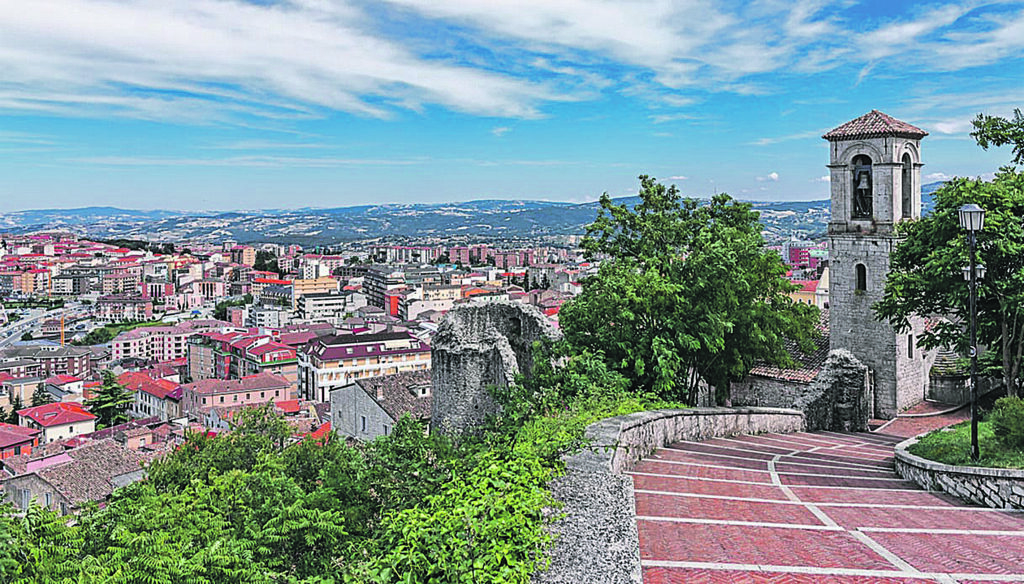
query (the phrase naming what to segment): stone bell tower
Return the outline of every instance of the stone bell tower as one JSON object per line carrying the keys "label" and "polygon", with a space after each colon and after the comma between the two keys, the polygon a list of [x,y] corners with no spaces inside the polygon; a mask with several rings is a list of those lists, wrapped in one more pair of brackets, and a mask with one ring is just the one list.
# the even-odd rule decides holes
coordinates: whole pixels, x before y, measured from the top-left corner
{"label": "stone bell tower", "polygon": [[920,142],[927,132],[873,109],[863,116],[841,125],[822,136],[830,145],[831,215],[829,227],[830,261],[830,286],[829,293],[831,349],[847,349],[869,368],[874,394],[874,416],[891,419],[901,410],[915,404],[926,395],[928,379],[926,354],[916,346],[916,339],[923,330],[923,321],[914,320],[910,331],[898,335],[887,322],[876,319],[872,306],[882,298],[892,251],[899,241],[894,226],[901,221],[916,219],[921,217]]}

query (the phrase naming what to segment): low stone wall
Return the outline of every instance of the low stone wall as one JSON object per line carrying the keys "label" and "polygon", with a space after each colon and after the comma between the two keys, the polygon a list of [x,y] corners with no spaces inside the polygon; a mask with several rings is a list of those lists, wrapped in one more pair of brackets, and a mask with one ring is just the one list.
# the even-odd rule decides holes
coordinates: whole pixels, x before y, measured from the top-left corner
{"label": "low stone wall", "polygon": [[605,419],[590,425],[584,433],[590,447],[565,458],[565,474],[551,484],[553,496],[563,503],[562,518],[553,523],[551,529],[557,538],[552,554],[550,569],[534,576],[535,583],[560,583],[599,582],[605,584],[640,583],[642,578],[632,478],[621,473],[658,448],[679,440],[701,440],[728,435],[802,431],[805,427],[804,416],[800,411],[777,408],[693,408],[678,410],[656,410]]}
{"label": "low stone wall", "polygon": [[994,508],[1011,509],[1024,509],[1024,470],[956,466],[946,465],[910,454],[907,449],[918,441],[917,437],[899,443],[895,449],[895,471],[903,478],[914,482],[930,491],[942,491],[960,498],[970,503]]}

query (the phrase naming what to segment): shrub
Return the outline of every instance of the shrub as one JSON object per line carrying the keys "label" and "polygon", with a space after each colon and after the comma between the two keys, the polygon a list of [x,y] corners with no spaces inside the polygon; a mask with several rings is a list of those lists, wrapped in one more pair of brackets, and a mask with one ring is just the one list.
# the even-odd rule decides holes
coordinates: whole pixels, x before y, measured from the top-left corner
{"label": "shrub", "polygon": [[1003,397],[995,402],[995,406],[990,415],[990,419],[995,434],[1000,443],[1006,448],[1019,449],[1024,449],[1024,400],[1019,397]]}

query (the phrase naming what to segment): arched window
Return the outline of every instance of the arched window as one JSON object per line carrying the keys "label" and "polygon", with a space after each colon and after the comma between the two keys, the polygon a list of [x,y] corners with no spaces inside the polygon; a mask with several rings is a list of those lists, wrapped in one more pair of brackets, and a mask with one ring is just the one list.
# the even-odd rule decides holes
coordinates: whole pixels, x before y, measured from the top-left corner
{"label": "arched window", "polygon": [[913,166],[911,157],[909,153],[905,153],[902,158],[902,218],[911,218],[913,211],[912,191],[913,189],[913,174],[912,170]]}
{"label": "arched window", "polygon": [[865,264],[857,264],[855,267],[856,274],[856,278],[855,289],[859,291],[867,291],[867,270]]}
{"label": "arched window", "polygon": [[852,182],[853,202],[851,213],[851,217],[855,219],[872,219],[872,200],[873,196],[872,181],[872,161],[867,155],[856,155],[852,161],[853,169]]}

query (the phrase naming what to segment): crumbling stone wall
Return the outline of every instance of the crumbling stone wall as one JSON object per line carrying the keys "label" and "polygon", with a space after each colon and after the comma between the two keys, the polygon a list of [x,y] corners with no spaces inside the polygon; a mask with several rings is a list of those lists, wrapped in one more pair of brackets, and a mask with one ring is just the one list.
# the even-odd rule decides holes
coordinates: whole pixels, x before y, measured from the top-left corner
{"label": "crumbling stone wall", "polygon": [[873,398],[868,382],[868,368],[846,349],[837,349],[830,352],[818,375],[809,383],[798,381],[750,377],[732,387],[732,405],[737,406],[754,406],[796,409],[805,412],[807,431],[822,430],[845,431],[868,431],[867,421],[872,417]]}
{"label": "crumbling stone wall", "polygon": [[472,302],[455,307],[442,320],[432,342],[432,406],[431,427],[433,431],[459,432],[479,426],[489,415],[498,412],[498,405],[487,390],[488,385],[506,387],[513,382],[517,374],[529,375],[533,365],[532,345],[536,340],[561,338],[561,334],[535,306],[507,301],[503,302]]}
{"label": "crumbling stone wall", "polygon": [[803,411],[806,417],[807,430],[860,431],[867,431],[873,408],[873,399],[869,387],[867,366],[860,362],[851,352],[844,349],[837,349],[830,352],[826,361],[818,375],[810,385],[805,395],[795,401],[791,407]]}

